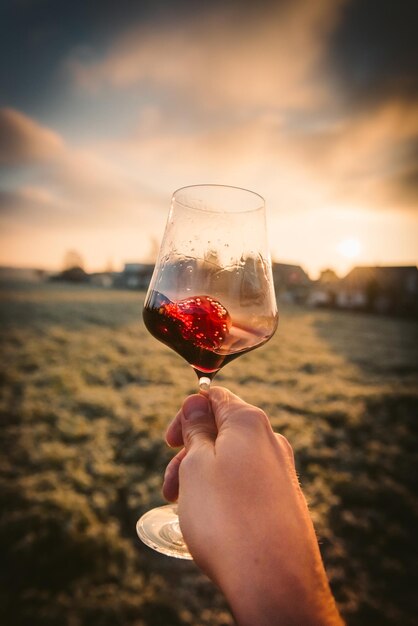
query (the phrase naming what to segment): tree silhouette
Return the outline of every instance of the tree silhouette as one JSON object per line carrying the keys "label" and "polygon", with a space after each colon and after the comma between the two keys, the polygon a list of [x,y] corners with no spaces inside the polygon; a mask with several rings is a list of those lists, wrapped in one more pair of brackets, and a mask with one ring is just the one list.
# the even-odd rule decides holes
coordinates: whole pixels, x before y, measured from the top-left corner
{"label": "tree silhouette", "polygon": [[76,268],[84,269],[84,261],[81,255],[75,250],[71,249],[66,252],[63,259],[63,272],[71,269]]}

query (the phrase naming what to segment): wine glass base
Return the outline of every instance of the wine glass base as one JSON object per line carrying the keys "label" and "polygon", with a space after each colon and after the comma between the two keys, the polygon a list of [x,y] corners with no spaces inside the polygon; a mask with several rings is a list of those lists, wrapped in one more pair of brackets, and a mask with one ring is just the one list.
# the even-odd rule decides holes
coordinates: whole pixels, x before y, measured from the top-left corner
{"label": "wine glass base", "polygon": [[146,545],[159,552],[172,557],[191,560],[193,558],[189,552],[185,543],[181,532],[178,518],[176,505],[170,504],[153,509],[145,513],[138,521],[136,527],[137,533],[139,537]]}

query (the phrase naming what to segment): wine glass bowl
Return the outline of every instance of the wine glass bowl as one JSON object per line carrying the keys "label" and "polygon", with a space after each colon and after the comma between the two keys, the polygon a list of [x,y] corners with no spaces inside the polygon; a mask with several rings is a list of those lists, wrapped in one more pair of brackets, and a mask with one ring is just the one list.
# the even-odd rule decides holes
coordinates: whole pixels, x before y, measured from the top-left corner
{"label": "wine glass bowl", "polygon": [[[157,261],[144,304],[143,317],[145,325],[151,334],[181,355],[192,367],[198,376],[200,389],[207,392],[212,379],[223,366],[239,356],[264,344],[276,331],[278,316],[267,237],[264,200],[256,193],[235,187],[214,185],[198,185],[179,189],[173,195],[166,228]],[[173,505],[168,505],[147,513],[138,521],[137,530],[141,539],[150,546],[164,553],[181,558],[190,558],[180,532],[177,520],[173,518]]]}
{"label": "wine glass bowl", "polygon": [[276,330],[278,316],[271,271],[271,265],[266,233],[264,201],[258,194],[237,188],[211,185],[201,185],[181,189],[174,193],[164,238],[145,302],[143,315],[145,324],[151,334],[183,356],[195,370],[199,378],[206,377],[211,379],[220,368],[238,356],[265,343]]}

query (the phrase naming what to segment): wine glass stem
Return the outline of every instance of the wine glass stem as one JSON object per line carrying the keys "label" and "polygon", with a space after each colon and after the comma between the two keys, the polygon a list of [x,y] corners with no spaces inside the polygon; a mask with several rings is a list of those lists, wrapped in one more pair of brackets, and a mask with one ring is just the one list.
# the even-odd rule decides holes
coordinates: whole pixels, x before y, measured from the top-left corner
{"label": "wine glass stem", "polygon": [[204,395],[208,395],[209,393],[210,386],[211,382],[211,379],[207,377],[200,377],[199,380],[199,392]]}

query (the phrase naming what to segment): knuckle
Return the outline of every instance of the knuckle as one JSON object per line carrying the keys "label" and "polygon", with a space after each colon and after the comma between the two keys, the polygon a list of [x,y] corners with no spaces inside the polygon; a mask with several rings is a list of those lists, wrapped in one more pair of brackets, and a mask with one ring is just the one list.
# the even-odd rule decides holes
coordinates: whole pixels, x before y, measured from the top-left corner
{"label": "knuckle", "polygon": [[197,423],[193,425],[193,428],[186,430],[185,435],[185,439],[186,445],[190,446],[193,441],[197,441],[199,437],[208,435],[210,433],[210,429],[206,423],[202,422],[201,424]]}
{"label": "knuckle", "polygon": [[199,459],[197,453],[198,449],[189,449],[182,461],[179,469],[181,474],[185,472],[189,473],[193,472],[197,467],[199,463]]}
{"label": "knuckle", "polygon": [[279,433],[275,433],[277,441],[284,451],[291,457],[292,462],[294,458],[294,454],[293,449],[290,443],[286,437]]}
{"label": "knuckle", "polygon": [[261,409],[257,407],[254,407],[252,410],[260,421],[260,422],[265,424],[266,425],[270,425],[269,419],[266,413]]}
{"label": "knuckle", "polygon": [[239,419],[243,423],[252,428],[258,430],[263,431],[270,428],[270,423],[267,415],[261,408],[255,407],[250,406],[245,412],[241,412]]}
{"label": "knuckle", "polygon": [[270,427],[270,424],[269,419],[266,413],[261,409],[257,407],[252,407],[251,412],[253,416],[256,420],[259,425],[266,427]]}

